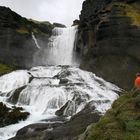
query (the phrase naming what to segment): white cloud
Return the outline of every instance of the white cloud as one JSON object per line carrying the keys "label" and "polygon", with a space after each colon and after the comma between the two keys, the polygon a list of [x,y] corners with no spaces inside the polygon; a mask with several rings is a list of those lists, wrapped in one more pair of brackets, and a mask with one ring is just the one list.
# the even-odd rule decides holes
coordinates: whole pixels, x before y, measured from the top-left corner
{"label": "white cloud", "polygon": [[73,20],[77,19],[79,16],[80,12],[82,8],[82,2],[85,0],[0,0],[0,5],[9,7],[14,11],[25,17],[30,18],[36,19],[37,20],[44,21],[57,22],[62,23],[67,25],[71,25]]}

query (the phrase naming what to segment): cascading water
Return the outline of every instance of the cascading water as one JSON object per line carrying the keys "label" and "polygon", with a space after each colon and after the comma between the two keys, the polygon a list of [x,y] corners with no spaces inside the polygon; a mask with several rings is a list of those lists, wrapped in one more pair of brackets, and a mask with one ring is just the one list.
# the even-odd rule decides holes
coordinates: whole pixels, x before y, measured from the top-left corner
{"label": "cascading water", "polygon": [[49,49],[46,51],[48,51],[47,54],[47,64],[52,65],[76,65],[78,64],[78,60],[76,59],[75,50],[74,52],[74,47],[77,30],[77,26],[72,26],[74,27],[64,28],[54,28],[52,34],[53,34],[49,40],[50,41],[48,45]]}
{"label": "cascading water", "polygon": [[[115,92],[121,90],[113,84],[107,82],[102,79],[97,77],[92,73],[81,70],[79,68],[72,66],[73,64],[77,64],[74,57],[74,43],[77,30],[77,27],[71,27],[69,28],[63,28],[65,29],[56,28],[53,30],[53,34],[50,40],[49,47],[49,51],[47,51],[47,63],[55,66],[41,66],[35,67],[29,70],[23,70],[15,71],[9,74],[0,77],[0,101],[4,103],[9,107],[13,105],[18,106],[22,106],[25,110],[31,114],[26,121],[22,121],[16,124],[7,126],[0,129],[0,140],[6,140],[11,137],[15,136],[16,132],[23,127],[30,124],[40,122],[43,120],[56,116],[56,112],[61,110],[63,107],[62,115],[66,117],[70,117],[74,115],[80,111],[90,102],[94,106],[96,110],[104,114],[106,110],[110,108],[112,103],[118,96]],[[18,98],[14,99],[17,89],[24,87],[20,92]],[[56,66],[60,64],[62,66]],[[64,66],[66,65],[71,65],[71,66]]]}
{"label": "cascading water", "polygon": [[[16,131],[24,126],[28,125],[28,124],[37,122],[37,121],[45,119],[51,116],[55,116],[55,112],[63,106],[69,102],[68,106],[65,109],[63,113],[64,116],[71,116],[82,110],[87,103],[92,101],[97,110],[103,113],[111,107],[111,103],[119,96],[114,92],[120,90],[114,85],[109,83],[89,72],[83,71],[78,68],[74,67],[62,66],[53,66],[49,67],[37,67],[33,68],[29,71],[16,71],[9,74],[5,75],[0,78],[0,85],[1,97],[1,101],[8,103],[10,100],[9,107],[11,102],[13,103],[12,97],[16,94],[15,90],[23,86],[27,86],[21,91],[17,101],[16,106],[22,106],[26,111],[30,112],[31,116],[24,122],[20,122],[19,124],[12,125],[8,127],[0,128],[0,139],[6,139],[14,135],[15,135]],[[80,100],[80,103],[77,104],[77,100]],[[32,76],[32,81],[29,80]],[[68,101],[73,101],[71,102]]]}
{"label": "cascading water", "polygon": [[34,41],[35,45],[39,50],[40,48],[40,47],[35,36],[33,32],[32,33],[32,38]]}

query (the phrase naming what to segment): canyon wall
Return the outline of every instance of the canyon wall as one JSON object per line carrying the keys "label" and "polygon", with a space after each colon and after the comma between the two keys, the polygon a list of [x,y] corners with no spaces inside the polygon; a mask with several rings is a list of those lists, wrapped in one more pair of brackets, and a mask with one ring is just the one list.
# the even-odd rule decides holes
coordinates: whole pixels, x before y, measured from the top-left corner
{"label": "canyon wall", "polygon": [[133,87],[133,82],[136,73],[140,71],[140,39],[139,41],[140,35],[140,2],[137,0],[87,0],[83,2],[83,6],[80,17],[78,38],[77,45],[77,51],[81,52],[82,57],[81,68],[95,73],[99,76],[104,78],[106,80],[112,82],[125,89],[129,89]]}

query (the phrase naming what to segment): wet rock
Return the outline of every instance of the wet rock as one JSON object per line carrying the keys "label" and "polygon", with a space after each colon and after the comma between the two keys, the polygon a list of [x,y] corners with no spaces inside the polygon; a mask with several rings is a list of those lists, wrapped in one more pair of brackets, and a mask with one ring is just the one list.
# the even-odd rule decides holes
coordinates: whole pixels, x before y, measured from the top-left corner
{"label": "wet rock", "polygon": [[[45,137],[44,139],[47,140],[51,139],[56,140],[68,140],[66,139],[73,140],[77,140],[78,136],[83,132],[84,132],[87,126],[91,123],[97,122],[99,119],[101,115],[98,111],[94,111],[95,107],[93,106],[87,105],[84,109],[75,115],[70,119],[71,120],[63,124],[59,127],[56,128],[50,132],[46,132]],[[49,138],[48,137],[49,135]]]}
{"label": "wet rock", "polygon": [[34,78],[34,76],[29,72],[27,73],[30,75],[29,82],[30,84]]}
{"label": "wet rock", "polygon": [[75,108],[75,103],[74,102],[69,100],[65,105],[55,112],[56,115],[61,116],[65,116],[66,117],[71,116],[76,113]]}
{"label": "wet rock", "polygon": [[52,123],[56,122],[63,123],[69,120],[67,117],[64,117],[60,116],[62,117],[57,116],[55,117],[54,117],[47,119],[41,121],[45,122],[43,121],[47,122]]}
{"label": "wet rock", "polygon": [[12,110],[7,114],[6,118],[7,117],[6,123],[11,124],[17,123],[19,121],[27,119],[27,118],[29,115],[29,113],[27,112],[22,112],[20,109],[22,108],[16,108]]}
{"label": "wet rock", "polygon": [[67,84],[68,83],[68,79],[60,79],[59,85],[60,84]]}
{"label": "wet rock", "polygon": [[56,123],[49,125],[54,128],[53,129],[49,129],[51,128],[46,124],[34,124],[26,127],[18,131],[17,136],[9,140],[77,140],[79,135],[83,133],[86,129],[86,127],[90,124],[98,121],[101,116],[101,113],[97,111],[95,111],[95,107],[90,105],[93,105],[89,103],[84,109],[75,115],[68,121],[64,123],[61,123],[60,125]]}
{"label": "wet rock", "polygon": [[62,79],[71,75],[71,72],[67,70],[65,70],[63,71],[57,75],[54,76],[54,78]]}
{"label": "wet rock", "polygon": [[82,103],[86,103],[86,100],[87,102],[90,98],[91,97],[87,94],[83,92],[79,92],[75,91],[73,93],[74,95],[72,100],[75,101],[76,105],[76,106],[80,106]]}
{"label": "wet rock", "polygon": [[27,112],[23,112],[23,108],[17,107],[10,108],[6,106],[6,105],[1,102],[0,103],[0,127],[3,127],[8,125],[17,123],[19,121],[27,119],[27,118],[29,115],[29,113]]}
{"label": "wet rock", "polygon": [[[34,132],[32,133],[20,136],[17,136],[13,138],[9,139],[10,140],[44,140],[44,132]],[[31,132],[31,131],[30,130],[30,132]]]}
{"label": "wet rock", "polygon": [[53,123],[55,122],[51,123],[44,123],[32,124],[27,126],[23,128],[17,132],[17,136],[25,135],[26,134],[30,134],[35,132],[50,131],[57,127],[58,127],[63,124],[59,122]]}
{"label": "wet rock", "polygon": [[7,99],[7,101],[13,104],[16,104],[18,101],[18,97],[19,99],[20,94],[22,91],[23,90],[27,87],[25,86],[22,87],[17,89],[14,91],[14,93],[12,90],[13,94],[12,92],[12,96]]}
{"label": "wet rock", "polygon": [[82,93],[78,92],[74,91],[76,92],[74,92],[70,94],[74,94],[74,95],[71,101],[70,100],[63,106],[58,110],[57,110],[55,114],[59,116],[66,116],[64,117],[73,116],[75,114],[76,114],[77,111],[79,107],[83,106],[83,108],[86,103],[86,100],[87,102],[90,98],[89,95],[81,92]]}

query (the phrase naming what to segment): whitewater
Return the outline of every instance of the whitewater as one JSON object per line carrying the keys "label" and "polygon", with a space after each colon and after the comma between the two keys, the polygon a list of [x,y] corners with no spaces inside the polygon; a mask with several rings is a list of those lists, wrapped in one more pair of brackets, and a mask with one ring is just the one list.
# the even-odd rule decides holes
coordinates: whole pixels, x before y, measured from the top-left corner
{"label": "whitewater", "polygon": [[[15,136],[18,130],[30,124],[37,123],[43,123],[48,119],[52,118],[57,117],[56,112],[57,111],[67,104],[67,106],[63,112],[63,116],[68,119],[74,115],[79,112],[91,101],[97,111],[103,114],[110,108],[113,101],[117,99],[118,95],[117,92],[121,90],[115,85],[108,82],[98,77],[94,74],[90,72],[85,71],[78,68],[79,64],[75,51],[75,40],[77,32],[77,26],[73,27],[65,28],[55,28],[52,35],[49,40],[49,45],[47,46],[46,61],[47,66],[40,66],[34,67],[28,70],[18,70],[2,76],[0,78],[0,102],[4,103],[9,107],[15,106],[25,108],[23,109],[31,114],[25,121],[20,121],[19,123],[0,128],[0,140],[6,140]],[[20,93],[16,103],[12,100],[17,89],[22,88],[20,87],[24,87]],[[32,34],[35,44],[38,49],[42,47],[38,45],[37,40],[33,34]]]}

